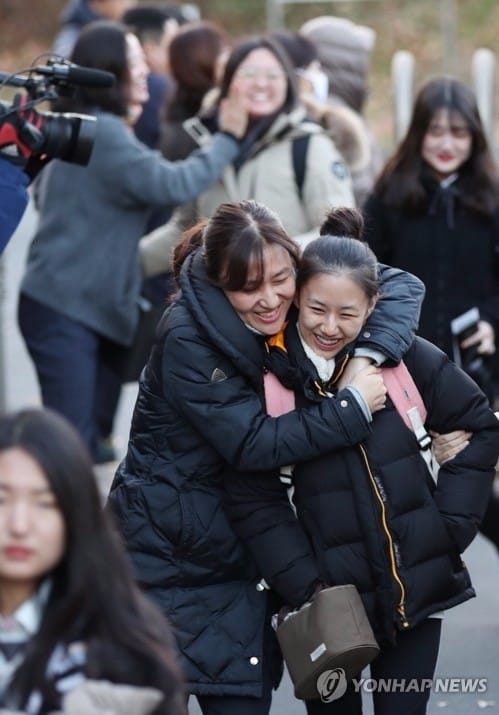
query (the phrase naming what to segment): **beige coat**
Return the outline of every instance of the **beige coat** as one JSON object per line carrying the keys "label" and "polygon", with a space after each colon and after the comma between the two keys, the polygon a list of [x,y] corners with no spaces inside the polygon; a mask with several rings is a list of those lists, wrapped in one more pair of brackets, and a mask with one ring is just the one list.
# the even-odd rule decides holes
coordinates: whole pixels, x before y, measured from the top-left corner
{"label": "beige coat", "polygon": [[[343,159],[328,134],[317,124],[306,121],[304,108],[300,107],[287,114],[281,114],[262,138],[255,143],[247,159],[237,173],[232,164],[227,168],[221,179],[210,186],[194,203],[176,209],[171,221],[142,239],[139,245],[144,275],[150,276],[171,268],[171,251],[185,228],[201,217],[210,217],[221,202],[252,199],[263,203],[278,214],[286,230],[302,245],[317,235],[326,212],[332,206],[354,206],[354,200],[350,175]],[[292,139],[305,132],[310,134],[306,157],[304,181],[300,198],[292,162]],[[195,118],[184,123],[184,127],[202,145],[211,140],[211,133]]]}

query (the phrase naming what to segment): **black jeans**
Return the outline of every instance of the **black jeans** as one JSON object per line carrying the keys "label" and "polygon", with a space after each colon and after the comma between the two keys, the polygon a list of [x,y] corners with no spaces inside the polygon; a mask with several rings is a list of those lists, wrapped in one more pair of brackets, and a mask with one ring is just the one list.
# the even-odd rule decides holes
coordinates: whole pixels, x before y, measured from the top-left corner
{"label": "black jeans", "polygon": [[[398,633],[397,647],[383,650],[370,665],[372,682],[390,679],[409,682],[431,680],[434,676],[440,641],[441,619],[427,619],[412,630]],[[432,689],[421,684],[422,693],[410,688],[405,692],[373,692],[374,715],[425,715],[426,707]],[[308,715],[362,715],[362,688],[357,693],[354,684],[350,683],[345,694],[340,699],[327,703],[317,700],[305,702]],[[368,689],[375,691],[374,687]]]}

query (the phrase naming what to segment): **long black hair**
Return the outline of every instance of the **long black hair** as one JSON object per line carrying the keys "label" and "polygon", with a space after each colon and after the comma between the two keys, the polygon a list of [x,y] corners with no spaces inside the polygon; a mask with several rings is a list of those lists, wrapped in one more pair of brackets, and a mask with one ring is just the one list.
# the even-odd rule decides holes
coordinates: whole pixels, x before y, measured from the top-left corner
{"label": "long black hair", "polygon": [[98,88],[83,86],[78,86],[71,97],[57,100],[54,104],[54,109],[59,111],[86,112],[99,109],[121,116],[126,116],[128,111],[130,76],[127,52],[126,34],[131,31],[124,25],[118,22],[105,20],[100,20],[90,23],[82,29],[78,37],[70,58],[72,62],[87,67],[114,73],[116,80],[114,86],[109,88]]}
{"label": "long black hair", "polygon": [[423,182],[425,163],[422,157],[422,146],[424,137],[436,112],[442,109],[448,110],[450,114],[459,116],[466,124],[471,134],[472,144],[470,156],[459,169],[460,203],[470,210],[485,215],[491,215],[499,204],[499,184],[495,166],[480,117],[473,92],[466,84],[453,77],[441,76],[428,81],[419,92],[416,98],[411,121],[406,135],[394,154],[388,161],[376,183],[374,191],[386,205],[414,211],[424,210],[428,201],[428,196]]}
{"label": "long black hair", "polygon": [[50,703],[54,697],[52,686],[46,676],[47,664],[56,647],[83,641],[87,647],[86,676],[131,685],[156,687],[165,695],[165,702],[176,699],[181,688],[179,675],[172,648],[172,638],[166,622],[157,610],[139,591],[132,579],[129,564],[115,531],[102,507],[90,457],[78,434],[64,418],[47,409],[28,409],[9,415],[0,415],[0,451],[16,448],[22,450],[35,460],[46,477],[64,521],[66,542],[63,556],[53,572],[45,575],[51,579],[50,595],[42,616],[40,628],[28,644],[24,660],[15,673],[10,692],[20,707],[24,707],[32,691],[40,691]]}

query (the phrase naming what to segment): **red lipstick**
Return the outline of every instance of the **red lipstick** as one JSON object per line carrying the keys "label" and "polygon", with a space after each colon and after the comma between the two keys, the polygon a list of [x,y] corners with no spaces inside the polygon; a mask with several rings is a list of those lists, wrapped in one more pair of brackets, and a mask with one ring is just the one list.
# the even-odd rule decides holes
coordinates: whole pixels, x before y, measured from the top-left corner
{"label": "red lipstick", "polygon": [[22,546],[10,545],[12,546],[7,546],[4,550],[5,557],[15,560],[24,560],[30,557],[32,553],[32,550],[26,547]]}

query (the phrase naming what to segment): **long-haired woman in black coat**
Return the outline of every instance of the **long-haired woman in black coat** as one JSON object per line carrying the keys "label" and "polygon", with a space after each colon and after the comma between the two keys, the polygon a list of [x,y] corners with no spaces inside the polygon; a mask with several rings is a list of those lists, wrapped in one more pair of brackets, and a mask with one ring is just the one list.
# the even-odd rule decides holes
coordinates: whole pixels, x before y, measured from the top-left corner
{"label": "long-haired woman in black coat", "polygon": [[[365,238],[380,260],[412,272],[425,282],[426,295],[421,314],[419,333],[445,351],[451,359],[462,359],[464,366],[487,394],[491,401],[495,400],[499,372],[496,355],[496,336],[499,329],[499,177],[472,90],[459,79],[443,76],[428,81],[418,93],[407,134],[385,166],[364,208]],[[451,331],[451,321],[472,308],[479,309],[479,320],[471,336],[459,339],[454,347]],[[499,500],[493,496],[482,530],[499,548]]]}

